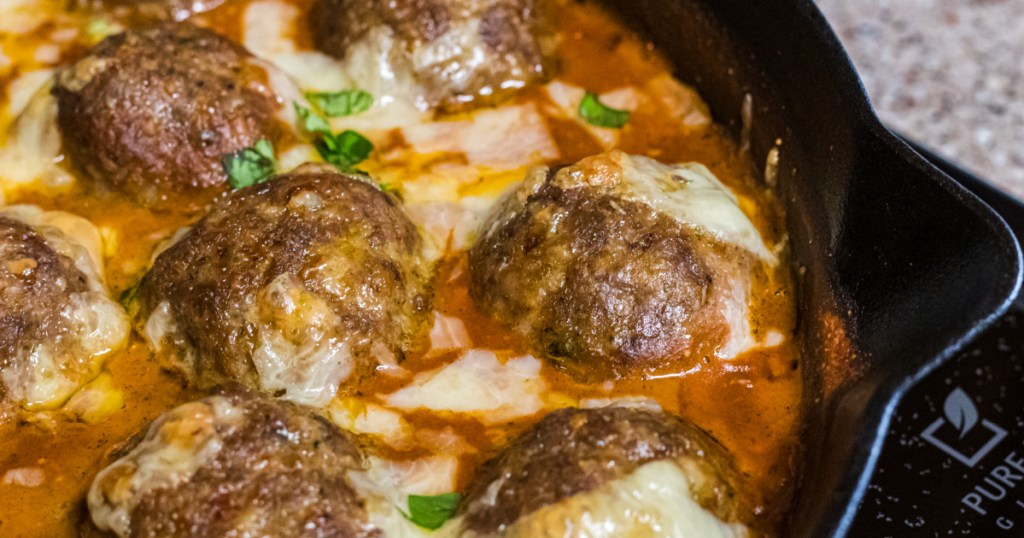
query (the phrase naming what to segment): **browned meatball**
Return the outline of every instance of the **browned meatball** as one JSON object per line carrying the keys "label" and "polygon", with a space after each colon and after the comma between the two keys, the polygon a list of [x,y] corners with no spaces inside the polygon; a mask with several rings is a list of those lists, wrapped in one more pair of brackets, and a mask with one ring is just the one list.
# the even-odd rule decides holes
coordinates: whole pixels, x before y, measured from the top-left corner
{"label": "browned meatball", "polygon": [[[71,259],[54,251],[43,238],[28,225],[0,215],[0,289],[0,367],[6,368],[14,357],[25,355],[39,342],[60,342],[60,337],[66,330],[66,320],[61,318],[61,311],[69,306],[71,293],[84,292],[87,288],[85,275],[76,267]],[[0,382],[0,394],[4,393],[4,386]]]}
{"label": "browned meatball", "polygon": [[125,339],[128,327],[122,309],[109,299],[82,247],[53,227],[39,228],[15,216],[24,217],[29,220],[39,218],[44,212],[27,206],[14,206],[0,211],[0,402],[32,406],[46,406],[61,403],[75,390],[98,372],[100,357]]}
{"label": "browned meatball", "polygon": [[[459,509],[465,528],[475,535],[487,536],[498,535],[525,536],[522,529],[509,533],[512,526],[543,508],[561,504],[567,509],[551,520],[571,527],[569,520],[581,521],[588,516],[564,501],[576,495],[594,491],[610,482],[630,475],[646,464],[662,460],[676,463],[690,485],[690,494],[695,502],[721,520],[732,521],[749,516],[739,494],[740,478],[727,451],[700,429],[676,417],[654,411],[622,407],[607,407],[594,409],[562,409],[552,412],[478,471]],[[600,510],[600,505],[583,503],[584,510]],[[598,522],[605,514],[590,513],[589,517]]]}
{"label": "browned meatball", "polygon": [[314,43],[320,50],[344,60],[353,61],[352,54],[361,47],[387,52],[394,72],[408,72],[422,86],[428,105],[449,110],[461,109],[471,104],[491,104],[525,86],[543,79],[549,74],[554,41],[552,8],[549,0],[460,0],[443,2],[436,0],[318,0],[309,16]]}
{"label": "browned meatball", "polygon": [[380,532],[369,523],[364,500],[345,474],[365,467],[363,456],[353,437],[341,431],[321,417],[297,405],[254,394],[231,391],[179,406],[155,420],[133,448],[98,474],[88,494],[88,505],[94,526],[122,537],[219,537],[224,536],[359,537],[379,536]]}
{"label": "browned meatball", "polygon": [[[520,188],[502,201],[469,254],[470,292],[479,308],[524,335],[539,353],[576,376],[588,380],[603,380],[649,373],[678,361],[688,361],[715,355],[738,345],[749,331],[746,324],[747,292],[752,255],[662,211],[659,200],[645,200],[655,189],[688,188],[689,180],[676,179],[672,168],[644,158],[614,152],[586,159],[571,167],[535,171]],[[724,193],[718,197],[732,204]]]}
{"label": "browned meatball", "polygon": [[96,10],[112,10],[117,13],[124,12],[135,18],[143,20],[166,20],[182,21],[196,14],[205,13],[222,5],[227,0],[70,0],[73,8]]}
{"label": "browned meatball", "polygon": [[231,380],[310,404],[327,403],[342,382],[370,373],[379,363],[392,364],[419,346],[428,326],[430,303],[420,235],[395,198],[361,176],[341,175],[332,167],[306,165],[289,174],[227,195],[183,238],[160,255],[139,289],[143,313],[148,318],[143,331],[155,347],[171,349],[185,374],[202,388]]}
{"label": "browned meatball", "polygon": [[243,47],[211,31],[182,23],[130,31],[109,37],[92,49],[86,57],[58,74],[53,91],[58,103],[58,123],[71,164],[93,183],[124,193],[144,207],[190,209],[200,208],[225,189],[226,177],[222,163],[222,156],[253,145],[263,137],[276,142],[283,131],[275,115],[278,105],[268,86],[267,72]]}

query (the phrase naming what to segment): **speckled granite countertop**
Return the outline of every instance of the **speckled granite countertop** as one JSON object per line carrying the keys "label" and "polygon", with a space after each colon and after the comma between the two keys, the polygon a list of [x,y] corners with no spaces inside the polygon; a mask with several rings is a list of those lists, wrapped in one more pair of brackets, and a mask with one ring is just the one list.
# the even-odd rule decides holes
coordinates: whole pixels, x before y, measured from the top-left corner
{"label": "speckled granite countertop", "polygon": [[1024,0],[816,0],[851,54],[881,118],[896,129],[1017,195],[1024,198]]}

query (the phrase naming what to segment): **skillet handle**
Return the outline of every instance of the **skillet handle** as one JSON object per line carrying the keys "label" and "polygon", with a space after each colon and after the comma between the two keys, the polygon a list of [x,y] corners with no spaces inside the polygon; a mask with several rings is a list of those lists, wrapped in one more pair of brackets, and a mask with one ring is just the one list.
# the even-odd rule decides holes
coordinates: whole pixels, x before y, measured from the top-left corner
{"label": "skillet handle", "polygon": [[[827,230],[819,230],[832,263],[828,275],[836,311],[846,313],[845,335],[858,346],[855,359],[838,354],[822,355],[822,406],[811,413],[804,478],[790,532],[794,536],[844,536],[855,518],[863,491],[868,485],[896,404],[910,387],[956,353],[1006,310],[1021,284],[1021,251],[1007,225],[990,207],[919,156],[902,141],[881,128],[859,135],[850,173],[854,179],[843,192],[822,198],[837,202],[828,211],[832,218]],[[834,336],[814,318],[807,323],[813,340],[828,342]]]}
{"label": "skillet handle", "polygon": [[852,314],[853,329],[862,350],[872,357],[885,357],[900,364],[871,365],[907,375],[923,376],[919,369],[933,357],[950,352],[1003,312],[1019,289],[1021,277],[1021,251],[1006,223],[987,205],[933,166],[888,131],[880,128],[869,136],[861,136],[852,174],[856,179],[849,187],[834,238],[834,283]]}

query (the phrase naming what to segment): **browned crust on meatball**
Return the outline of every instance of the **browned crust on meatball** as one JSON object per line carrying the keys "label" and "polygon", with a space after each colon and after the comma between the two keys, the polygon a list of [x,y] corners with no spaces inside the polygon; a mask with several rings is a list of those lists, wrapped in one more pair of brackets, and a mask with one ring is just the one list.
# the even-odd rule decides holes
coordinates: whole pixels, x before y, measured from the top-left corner
{"label": "browned crust on meatball", "polygon": [[389,3],[372,0],[317,0],[308,16],[315,47],[338,58],[345,59],[351,46],[364,39],[374,28],[387,27],[393,31],[401,54],[411,56],[412,52],[440,39],[460,22],[476,19],[478,35],[486,60],[471,70],[465,82],[456,82],[453,75],[467,68],[465,58],[451,58],[415,71],[415,76],[424,87],[428,103],[443,110],[454,111],[474,106],[494,104],[511,95],[518,87],[505,88],[504,83],[514,78],[523,85],[544,80],[553,68],[554,21],[556,10],[551,0],[464,0],[445,2],[434,0],[397,0]]}
{"label": "browned crust on meatball", "polygon": [[69,5],[71,9],[97,11],[108,10],[118,14],[125,13],[134,21],[179,21],[184,20],[194,15],[210,11],[223,4],[228,0],[74,0],[70,0]]}
{"label": "browned crust on meatball", "polygon": [[[644,464],[654,461],[686,458],[694,462],[705,476],[713,478],[692,491],[697,502],[724,520],[736,520],[741,509],[738,492],[740,478],[727,451],[710,436],[690,423],[664,413],[625,407],[607,407],[592,409],[562,409],[552,412],[478,471],[459,509],[467,528],[485,536],[500,532],[522,517],[568,497],[593,490],[612,480],[628,475]],[[492,484],[499,481],[500,485],[495,489]]]}
{"label": "browned crust on meatball", "polygon": [[[338,316],[357,362],[357,376],[369,374],[377,364],[371,353],[375,344],[381,344],[399,360],[422,345],[429,324],[430,298],[427,270],[421,257],[422,239],[396,199],[360,177],[340,174],[328,167],[306,166],[284,176],[229,194],[182,239],[160,255],[139,289],[144,312],[150,312],[162,301],[168,301],[180,327],[199,356],[193,381],[204,387],[235,380],[249,387],[259,387],[257,372],[250,358],[255,344],[253,310],[259,292],[280,275],[293,275],[307,290],[325,300]],[[351,271],[342,275],[329,274],[332,260],[343,259]],[[311,194],[319,198],[319,207],[312,211],[302,204],[303,197]],[[339,282],[348,289],[337,290]]]}
{"label": "browned crust on meatball", "polygon": [[733,270],[729,265],[711,266],[717,260],[743,258],[743,254],[699,237],[698,233],[638,202],[626,201],[592,187],[562,189],[551,181],[556,171],[550,171],[548,179],[522,202],[515,193],[502,202],[481,237],[469,252],[470,292],[480,309],[523,334],[539,353],[579,378],[594,381],[633,376],[653,371],[676,359],[693,360],[710,355],[730,333],[725,318],[713,305],[716,278],[727,278]]}
{"label": "browned crust on meatball", "polygon": [[138,538],[213,536],[229,536],[241,529],[267,536],[322,537],[373,537],[381,534],[369,524],[364,501],[347,479],[346,472],[365,468],[363,456],[355,438],[304,407],[237,389],[219,392],[244,413],[243,423],[223,439],[223,448],[188,480],[174,487],[154,490],[143,496],[131,513],[130,536]]}
{"label": "browned crust on meatball", "polygon": [[[87,291],[87,277],[78,269],[70,258],[54,250],[43,237],[30,226],[17,220],[0,216],[0,368],[7,369],[17,357],[26,357],[38,343],[59,347],[65,341],[62,337],[68,330],[67,323],[61,314],[70,304],[70,294]],[[7,390],[0,380],[0,402],[7,399]],[[75,346],[70,342],[65,342],[69,346]]]}
{"label": "browned crust on meatball", "polygon": [[340,58],[344,58],[350,46],[362,39],[375,27],[382,24],[392,28],[401,38],[420,43],[432,41],[450,29],[450,14],[444,3],[437,0],[397,0],[390,2],[355,0],[317,0],[309,12],[309,20],[315,45],[321,50]]}
{"label": "browned crust on meatball", "polygon": [[160,209],[197,209],[226,188],[226,177],[221,160],[223,156],[254,144],[263,137],[276,142],[284,131],[274,115],[278,105],[268,88],[267,73],[243,47],[214,32],[183,23],[126,32],[106,38],[84,58],[59,74],[53,91],[58,103],[58,123],[71,164],[91,182],[125,194],[143,206]]}

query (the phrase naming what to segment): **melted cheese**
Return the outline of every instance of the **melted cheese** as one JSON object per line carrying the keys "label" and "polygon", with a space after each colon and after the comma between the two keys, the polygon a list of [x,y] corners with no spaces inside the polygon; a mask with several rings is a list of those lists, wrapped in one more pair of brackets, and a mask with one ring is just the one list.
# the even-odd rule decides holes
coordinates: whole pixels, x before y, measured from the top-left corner
{"label": "melted cheese", "polygon": [[775,256],[766,246],[759,232],[750,219],[740,208],[737,197],[704,165],[697,163],[668,165],[646,157],[615,151],[582,161],[579,170],[571,174],[560,174],[553,180],[563,188],[571,188],[586,184],[601,184],[623,199],[641,203],[660,213],[668,216],[686,226],[695,228],[710,235],[721,242],[738,246],[771,264],[778,262]]}
{"label": "melted cheese", "polygon": [[472,342],[464,324],[461,319],[445,316],[439,312],[435,311],[433,324],[429,334],[431,349],[431,353],[436,353],[448,351],[454,349],[467,349],[472,347]]}
{"label": "melted cheese", "polygon": [[[529,164],[557,158],[560,154],[535,104],[529,103],[521,105],[510,105],[477,111],[468,120],[444,121],[412,125],[402,128],[402,136],[421,153],[452,153],[463,154],[470,165],[500,170],[517,168]],[[515,132],[515,140],[511,144],[508,138],[510,132]]]}
{"label": "melted cheese", "polygon": [[308,405],[321,406],[327,404],[335,394],[340,384],[350,376],[354,369],[354,360],[349,345],[343,341],[336,328],[342,325],[337,315],[323,299],[307,290],[294,276],[285,274],[275,279],[261,292],[259,301],[263,306],[263,318],[256,328],[257,345],[252,355],[252,361],[259,375],[261,389],[270,392],[284,391],[282,398]]}
{"label": "melted cheese", "polygon": [[[74,178],[56,166],[61,157],[61,137],[56,123],[57,101],[50,93],[51,84],[48,72],[43,72],[47,77],[41,88],[37,85],[24,110],[13,112],[18,114],[17,118],[6,134],[6,143],[0,146],[0,190],[9,189],[17,185],[31,183],[41,179],[46,185],[59,186],[71,183]],[[20,92],[12,96],[12,99],[24,91],[17,86],[24,80],[20,79],[10,86],[10,90]],[[11,101],[11,109],[19,106],[17,102]],[[34,79],[24,84],[30,86]]]}
{"label": "melted cheese", "polygon": [[58,354],[50,343],[42,342],[33,347],[27,357],[19,357],[0,371],[5,385],[15,398],[30,408],[47,408],[59,405],[65,401],[82,385],[98,374],[106,357],[126,344],[130,329],[126,314],[118,304],[109,298],[103,279],[103,247],[99,231],[88,221],[74,215],[58,211],[44,211],[35,206],[17,205],[0,208],[0,215],[18,220],[33,227],[56,252],[71,259],[75,267],[86,276],[87,290],[70,294],[67,305],[61,313],[68,330],[64,338],[74,343],[69,352]]}
{"label": "melted cheese", "polygon": [[[427,117],[426,106],[420,97],[422,90],[407,74],[392,69],[390,59],[393,43],[390,35],[381,35],[374,39],[362,40],[351,47],[345,62],[340,62],[330,56],[314,51],[297,49],[294,37],[301,29],[301,14],[295,6],[276,0],[260,0],[251,3],[245,11],[243,23],[244,43],[251,52],[270,61],[293,78],[298,86],[306,91],[332,92],[359,87],[371,93],[375,99],[374,107],[366,113],[331,120],[334,130],[351,129],[363,131],[378,131],[418,122]],[[386,32],[378,27],[374,32]]]}
{"label": "melted cheese", "polygon": [[535,414],[545,406],[542,396],[547,387],[545,381],[539,376],[541,364],[535,357],[526,356],[500,361],[495,353],[485,350],[470,350],[456,361],[439,369],[417,375],[410,385],[387,396],[386,401],[389,406],[399,409],[426,409],[471,414],[487,425]]}
{"label": "melted cheese", "polygon": [[366,506],[371,524],[381,530],[385,537],[406,538],[430,537],[441,538],[454,537],[455,525],[449,525],[437,531],[430,531],[416,526],[406,518],[409,495],[438,495],[455,491],[455,479],[458,469],[458,460],[451,456],[434,456],[405,462],[397,462],[371,457],[369,468],[365,471],[354,471],[347,474],[350,480],[366,501]]}
{"label": "melted cheese", "polygon": [[[552,112],[557,117],[574,122],[580,127],[585,130],[605,149],[611,149],[619,143],[622,135],[621,129],[617,129],[600,127],[589,124],[579,116],[578,109],[582,100],[587,93],[585,89],[559,81],[555,81],[545,86],[545,91],[548,97],[555,106]],[[646,97],[641,94],[633,87],[625,87],[598,95],[600,102],[612,108],[631,112],[637,109],[642,102],[646,101]]]}
{"label": "melted cheese", "polygon": [[104,291],[102,285],[104,281],[104,249],[102,236],[97,228],[88,220],[63,211],[45,211],[38,207],[27,205],[14,205],[0,209],[0,215],[18,220],[38,230],[56,251],[72,259],[77,269],[88,277],[90,287],[97,291]]}
{"label": "melted cheese", "polygon": [[686,476],[679,466],[669,461],[656,461],[642,466],[632,473],[592,490],[544,507],[519,519],[502,534],[507,538],[562,538],[568,536],[594,538],[744,538],[750,533],[743,525],[724,522],[702,507],[693,499]]}
{"label": "melted cheese", "polygon": [[414,431],[401,414],[377,404],[365,402],[354,398],[339,398],[332,401],[328,408],[328,414],[332,422],[342,429],[360,434],[378,437],[393,448],[401,450],[411,448],[415,442]]}
{"label": "melted cheese", "polygon": [[151,425],[145,439],[128,454],[100,472],[89,490],[87,498],[92,520],[99,529],[113,532],[122,538],[129,535],[131,512],[144,495],[158,489],[171,488],[189,479],[222,449],[225,437],[229,436],[244,418],[244,412],[224,397],[214,396],[202,401],[185,404],[167,413]]}

